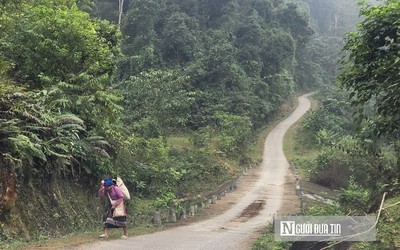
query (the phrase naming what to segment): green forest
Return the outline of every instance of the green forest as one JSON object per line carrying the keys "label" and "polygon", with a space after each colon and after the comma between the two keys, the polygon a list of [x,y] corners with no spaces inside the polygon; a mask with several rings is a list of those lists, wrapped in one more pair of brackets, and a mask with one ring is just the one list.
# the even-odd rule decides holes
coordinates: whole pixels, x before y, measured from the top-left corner
{"label": "green forest", "polygon": [[[379,219],[377,241],[353,243],[351,249],[395,249],[400,246],[400,173],[400,41],[400,3],[396,0],[377,1],[315,0],[67,0],[0,0],[0,247],[12,247],[15,242],[32,242],[62,237],[71,233],[98,231],[102,208],[97,196],[100,181],[106,177],[122,177],[134,196],[127,204],[132,214],[131,230],[150,224],[151,210],[174,207],[178,210],[183,200],[201,199],[201,195],[234,178],[248,168],[260,162],[260,156],[256,152],[256,142],[264,130],[281,115],[298,93],[314,92],[315,109],[307,114],[293,138],[294,155],[289,160],[298,166],[304,179],[341,192],[334,205],[311,205],[306,212],[311,215],[361,215],[382,212]],[[267,233],[256,244],[254,249],[289,249],[291,243],[273,242]],[[383,198],[385,210],[380,207]]]}

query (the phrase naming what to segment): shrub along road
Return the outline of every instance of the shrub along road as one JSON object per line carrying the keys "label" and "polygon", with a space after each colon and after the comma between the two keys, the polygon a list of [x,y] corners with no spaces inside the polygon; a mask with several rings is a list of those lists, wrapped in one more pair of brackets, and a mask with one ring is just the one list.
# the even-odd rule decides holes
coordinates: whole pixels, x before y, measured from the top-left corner
{"label": "shrub along road", "polygon": [[78,249],[128,249],[153,250],[204,249],[208,250],[215,249],[239,249],[248,249],[255,236],[272,221],[274,214],[284,213],[286,207],[290,202],[297,203],[295,196],[288,197],[287,186],[287,181],[290,176],[289,165],[283,153],[283,138],[288,128],[304,115],[310,107],[310,102],[307,98],[310,94],[299,96],[299,105],[289,117],[277,125],[268,135],[265,142],[261,166],[251,170],[257,178],[245,183],[239,182],[238,188],[235,192],[237,201],[225,212],[217,216],[185,226],[177,227],[155,233],[131,237],[125,240],[118,240],[100,241],[93,244],[82,246]]}

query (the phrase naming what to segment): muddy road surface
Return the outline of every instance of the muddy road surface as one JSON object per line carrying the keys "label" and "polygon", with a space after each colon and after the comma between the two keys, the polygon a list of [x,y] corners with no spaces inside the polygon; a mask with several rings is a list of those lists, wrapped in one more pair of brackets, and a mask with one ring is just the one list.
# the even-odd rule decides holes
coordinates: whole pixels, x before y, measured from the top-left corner
{"label": "muddy road surface", "polygon": [[242,250],[249,249],[252,243],[260,233],[273,219],[273,215],[285,213],[285,208],[297,203],[295,194],[291,191],[295,186],[289,186],[293,177],[289,170],[289,165],[283,153],[283,138],[288,128],[307,112],[311,105],[306,94],[299,97],[299,105],[289,117],[280,123],[270,132],[265,141],[263,156],[263,160],[260,166],[253,169],[244,177],[244,181],[239,181],[237,190],[221,199],[230,201],[228,209],[223,213],[192,224],[176,227],[150,234],[131,237],[125,240],[112,240],[100,241],[93,244],[82,246],[78,249],[102,249],[174,250],[225,250]]}

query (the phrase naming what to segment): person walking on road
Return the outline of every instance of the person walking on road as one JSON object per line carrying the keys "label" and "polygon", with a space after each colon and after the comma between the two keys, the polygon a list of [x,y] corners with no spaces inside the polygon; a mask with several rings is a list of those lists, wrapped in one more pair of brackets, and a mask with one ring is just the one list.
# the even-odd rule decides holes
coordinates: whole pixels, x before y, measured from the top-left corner
{"label": "person walking on road", "polygon": [[[101,238],[108,238],[108,228],[123,228],[123,234],[122,239],[127,239],[128,235],[126,219],[126,209],[125,204],[120,203],[124,203],[124,197],[123,193],[119,187],[115,184],[111,178],[107,178],[101,181],[101,186],[98,192],[101,199],[108,197],[110,204],[109,204],[106,212],[103,217],[104,233],[99,236]],[[120,204],[123,206],[122,211],[123,209],[123,216],[115,216],[114,210],[118,207],[120,208]]]}

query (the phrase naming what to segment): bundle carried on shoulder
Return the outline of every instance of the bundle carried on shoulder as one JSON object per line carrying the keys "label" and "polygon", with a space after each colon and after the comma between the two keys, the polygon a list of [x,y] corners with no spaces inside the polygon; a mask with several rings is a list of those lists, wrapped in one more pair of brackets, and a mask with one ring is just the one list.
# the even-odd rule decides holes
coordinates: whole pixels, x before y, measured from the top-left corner
{"label": "bundle carried on shoulder", "polygon": [[131,198],[130,195],[128,188],[126,186],[123,181],[120,177],[117,177],[116,180],[116,184],[120,189],[122,192],[124,196],[125,201],[126,200],[129,200]]}

